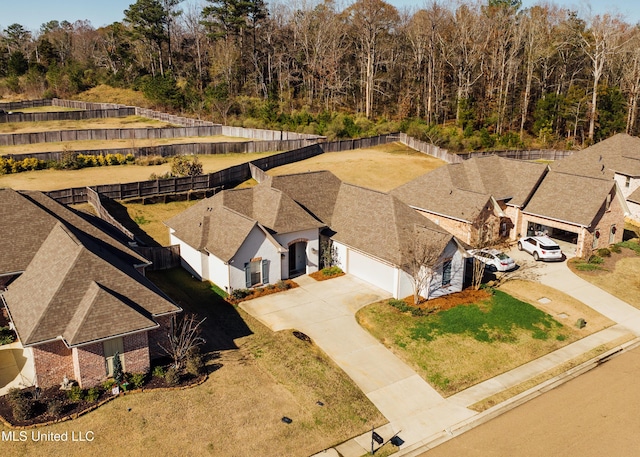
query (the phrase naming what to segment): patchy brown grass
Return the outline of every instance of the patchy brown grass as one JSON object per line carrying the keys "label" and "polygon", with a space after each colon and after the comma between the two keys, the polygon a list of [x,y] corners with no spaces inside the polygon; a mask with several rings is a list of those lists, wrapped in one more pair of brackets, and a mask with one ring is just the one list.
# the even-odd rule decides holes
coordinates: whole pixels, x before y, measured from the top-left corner
{"label": "patchy brown grass", "polygon": [[[289,331],[273,332],[242,311],[225,304],[250,332],[244,336],[236,335],[233,341],[239,348],[222,351],[220,358],[208,362],[209,368],[218,367],[203,385],[181,391],[155,392],[123,396],[76,420],[46,427],[41,431],[55,433],[92,431],[96,436],[94,442],[3,442],[3,455],[64,455],[69,457],[149,454],[149,448],[158,456],[261,456],[270,457],[311,455],[385,423],[384,418],[345,374],[316,346],[300,340]],[[158,273],[154,279],[188,311],[196,310],[209,316],[204,325],[213,337],[229,331],[229,316],[214,314],[220,304],[210,295],[206,295],[207,283],[192,280],[188,274],[177,271]],[[284,424],[280,419],[285,415],[293,419],[292,424]],[[0,425],[0,432],[9,430]],[[320,400],[325,406],[316,405]]]}
{"label": "patchy brown grass", "polygon": [[[467,333],[458,334],[452,333],[438,334],[432,339],[417,337],[414,332],[421,332],[421,328],[425,328],[425,319],[436,318],[436,313],[418,317],[399,311],[383,301],[367,306],[357,313],[358,322],[375,337],[402,359],[444,396],[448,396],[549,353],[612,324],[609,320],[597,314],[584,305],[545,286],[513,281],[503,290],[528,303],[550,314],[560,325],[555,329],[549,329],[549,335],[546,339],[534,338],[532,332],[522,329],[512,329],[511,334],[503,338],[498,334],[491,342],[479,341]],[[471,299],[483,309],[486,302],[484,291],[469,291],[467,297],[443,297],[439,306],[447,308],[468,304]],[[584,329],[575,328],[575,316],[584,317],[589,323]],[[550,298],[551,302],[543,307],[537,300],[542,297]],[[560,313],[567,313],[567,318],[561,318]]]}
{"label": "patchy brown grass", "polygon": [[620,254],[612,253],[611,258],[605,258],[605,262],[600,265],[604,269],[586,272],[576,270],[573,265],[569,263],[570,268],[575,274],[606,291],[629,304],[640,309],[640,257],[628,249],[623,248]]}
{"label": "patchy brown grass", "polygon": [[132,128],[159,128],[171,126],[171,124],[157,120],[150,119],[139,116],[129,116],[118,118],[109,118],[74,120],[41,121],[35,122],[20,122],[0,124],[0,133],[4,134],[11,133],[26,133],[65,130],[88,129]]}
{"label": "patchy brown grass", "polygon": [[194,205],[197,201],[190,201],[177,201],[165,203],[148,204],[123,202],[121,203],[126,209],[130,219],[138,225],[141,230],[154,240],[161,246],[168,246],[170,243],[168,227],[163,223]]}
{"label": "patchy brown grass", "polygon": [[[5,175],[0,175],[0,187],[7,187],[20,190],[36,190],[47,191],[72,187],[93,186],[91,185],[134,182],[147,180],[152,173],[159,175],[170,171],[170,164],[166,163],[161,165],[151,166],[127,165],[86,168],[79,170],[55,170],[51,169],[25,172]],[[236,165],[270,155],[275,153],[253,153],[249,154],[235,154],[203,155],[197,156],[204,167],[204,173],[210,173]]]}
{"label": "patchy brown grass", "polygon": [[100,85],[76,95],[74,99],[82,101],[100,103],[109,103],[120,104],[130,106],[135,106],[145,108],[152,108],[153,104],[145,98],[141,92],[130,89],[116,88],[106,85]]}
{"label": "patchy brown grass", "polygon": [[268,172],[272,175],[280,175],[310,171],[329,170],[342,180],[350,183],[382,191],[388,191],[436,168],[446,164],[445,162],[414,150],[399,143],[393,143],[387,145],[350,151],[327,153],[302,161],[275,168]]}

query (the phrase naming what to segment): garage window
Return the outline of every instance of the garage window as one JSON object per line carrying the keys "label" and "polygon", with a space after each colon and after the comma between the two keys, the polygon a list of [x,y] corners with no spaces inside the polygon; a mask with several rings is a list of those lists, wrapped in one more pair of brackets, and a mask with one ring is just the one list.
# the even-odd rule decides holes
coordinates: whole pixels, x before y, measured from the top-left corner
{"label": "garage window", "polygon": [[442,287],[445,287],[450,286],[451,282],[452,260],[453,259],[448,259],[443,262],[442,273]]}

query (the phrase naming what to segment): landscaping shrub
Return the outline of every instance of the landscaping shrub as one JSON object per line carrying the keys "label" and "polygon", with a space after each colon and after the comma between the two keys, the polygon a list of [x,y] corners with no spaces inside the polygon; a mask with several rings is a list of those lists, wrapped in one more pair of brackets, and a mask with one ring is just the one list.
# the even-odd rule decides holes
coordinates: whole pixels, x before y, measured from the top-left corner
{"label": "landscaping shrub", "polygon": [[47,413],[53,416],[60,416],[63,412],[64,408],[64,404],[62,400],[58,398],[51,398],[47,403]]}
{"label": "landscaping shrub", "polygon": [[202,356],[200,352],[196,346],[190,352],[187,359],[186,364],[186,371],[190,374],[194,376],[198,376],[203,373],[204,369],[204,361]]}
{"label": "landscaping shrub", "polygon": [[79,386],[75,385],[70,390],[66,391],[67,398],[71,401],[75,403],[80,401],[83,399],[84,393],[83,389]]}
{"label": "landscaping shrub", "polygon": [[151,166],[163,164],[167,162],[167,158],[160,156],[155,155],[151,156],[144,156],[135,158],[134,163],[141,166]]}
{"label": "landscaping shrub", "polygon": [[105,391],[111,391],[111,390],[116,383],[114,379],[108,379],[102,383],[102,386]]}
{"label": "landscaping shrub", "polygon": [[33,402],[31,398],[25,394],[21,394],[15,398],[11,401],[12,412],[15,419],[20,421],[24,421],[28,420],[33,416],[34,408]]}
{"label": "landscaping shrub", "polygon": [[166,173],[158,175],[154,173],[153,173],[149,176],[149,180],[162,180],[174,178],[170,171]]}
{"label": "landscaping shrub", "polygon": [[604,261],[604,259],[603,258],[599,256],[594,254],[589,257],[588,262],[589,264],[593,264],[598,265],[603,263]]}
{"label": "landscaping shrub", "polygon": [[13,331],[12,331],[7,327],[0,327],[0,345],[3,345],[13,343],[15,340],[15,335]]}
{"label": "landscaping shrub", "polygon": [[166,371],[164,367],[162,366],[158,366],[154,367],[152,372],[152,376],[156,378],[164,378],[166,373]]}
{"label": "landscaping shrub", "polygon": [[175,386],[179,384],[180,380],[180,375],[178,371],[175,367],[170,367],[166,372],[164,376],[165,382],[170,386]]}
{"label": "landscaping shrub", "polygon": [[617,245],[613,245],[609,248],[611,252],[616,253],[621,253],[621,249],[622,250],[620,246],[616,244]]}
{"label": "landscaping shrub", "polygon": [[616,246],[621,247],[627,248],[633,250],[636,254],[640,255],[640,243],[629,240],[628,241],[624,241],[616,244]]}
{"label": "landscaping shrub", "polygon": [[389,299],[388,304],[402,312],[409,312],[410,308],[408,304],[403,300],[397,299]]}
{"label": "landscaping shrub", "polygon": [[336,266],[332,266],[332,267],[323,268],[321,271],[324,276],[333,276],[338,275],[343,273],[344,272],[340,268]]}
{"label": "landscaping shrub", "polygon": [[11,388],[7,391],[6,396],[10,403],[12,403],[17,400],[24,395],[21,389],[16,387],[12,387],[14,388]]}
{"label": "landscaping shrub", "polygon": [[[130,381],[129,381],[133,388],[136,389],[141,388],[145,383],[147,375],[146,373],[132,373],[130,376]],[[160,367],[155,367],[158,368],[162,368]]]}
{"label": "landscaping shrub", "polygon": [[276,283],[276,287],[280,290],[287,290],[291,288],[291,285],[285,281],[281,280]]}
{"label": "landscaping shrub", "polygon": [[598,256],[602,258],[611,256],[611,251],[607,248],[601,248],[596,251],[597,255]]}
{"label": "landscaping shrub", "polygon": [[85,395],[84,396],[85,400],[89,402],[93,402],[97,401],[100,396],[100,390],[96,387],[92,387],[87,390]]}

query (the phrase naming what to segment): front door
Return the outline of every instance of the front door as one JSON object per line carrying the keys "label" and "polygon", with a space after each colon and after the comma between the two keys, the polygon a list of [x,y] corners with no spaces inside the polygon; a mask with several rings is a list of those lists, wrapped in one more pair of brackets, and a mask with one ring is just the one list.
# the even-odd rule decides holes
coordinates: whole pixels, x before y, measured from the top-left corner
{"label": "front door", "polygon": [[307,243],[303,241],[297,242],[289,246],[289,276],[291,277],[302,274],[306,273],[306,251]]}

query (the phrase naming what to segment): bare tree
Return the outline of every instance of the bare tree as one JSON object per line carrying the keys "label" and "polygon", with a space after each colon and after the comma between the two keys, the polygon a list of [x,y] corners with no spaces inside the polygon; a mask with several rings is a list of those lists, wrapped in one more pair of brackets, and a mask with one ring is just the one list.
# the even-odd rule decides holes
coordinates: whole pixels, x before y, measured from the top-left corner
{"label": "bare tree", "polygon": [[207,319],[198,320],[195,314],[188,314],[179,319],[174,315],[172,318],[170,331],[167,335],[168,342],[164,344],[159,343],[160,347],[172,358],[175,367],[179,369],[183,367],[186,360],[193,349],[205,343],[205,339],[200,336],[202,323]]}
{"label": "bare tree", "polygon": [[416,226],[414,235],[410,244],[405,253],[402,268],[410,276],[413,288],[413,296],[415,304],[419,304],[423,298],[427,301],[430,297],[430,292],[432,288],[432,282],[435,276],[450,259],[446,258],[443,254],[444,249],[452,235],[434,231],[425,227],[420,227]]}

